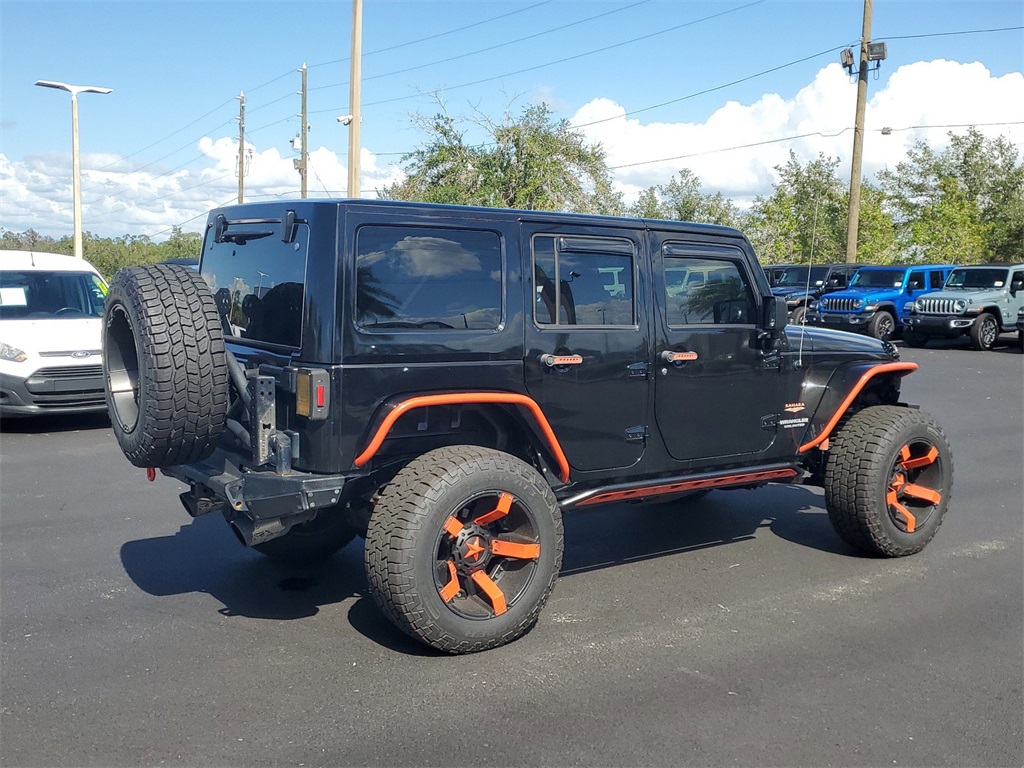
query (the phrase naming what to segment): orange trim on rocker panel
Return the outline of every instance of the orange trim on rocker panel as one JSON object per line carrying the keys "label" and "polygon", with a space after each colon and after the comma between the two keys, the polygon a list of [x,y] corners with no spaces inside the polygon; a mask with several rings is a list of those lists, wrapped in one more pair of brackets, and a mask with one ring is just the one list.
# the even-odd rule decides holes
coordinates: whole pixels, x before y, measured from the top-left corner
{"label": "orange trim on rocker panel", "polygon": [[577,506],[585,506],[662,495],[679,493],[702,489],[767,482],[774,480],[791,479],[798,474],[795,469],[781,468],[772,470],[757,471],[738,474],[681,481],[672,483],[604,492],[580,501]]}
{"label": "orange trim on rocker panel", "polygon": [[404,401],[391,410],[384,419],[366,448],[354,461],[355,466],[362,467],[376,454],[393,425],[402,415],[413,409],[435,405],[456,405],[480,403],[511,404],[523,406],[530,410],[538,424],[559,466],[560,477],[563,482],[569,482],[569,464],[548,421],[539,406],[532,398],[519,394],[495,392],[466,392],[449,394],[417,396]]}
{"label": "orange trim on rocker panel", "polygon": [[842,402],[820,433],[813,440],[799,447],[799,452],[803,453],[817,446],[828,438],[831,432],[857,396],[863,389],[871,378],[879,374],[893,372],[900,372],[909,373],[919,368],[916,363],[907,362],[895,363],[880,364],[871,368],[863,374]]}

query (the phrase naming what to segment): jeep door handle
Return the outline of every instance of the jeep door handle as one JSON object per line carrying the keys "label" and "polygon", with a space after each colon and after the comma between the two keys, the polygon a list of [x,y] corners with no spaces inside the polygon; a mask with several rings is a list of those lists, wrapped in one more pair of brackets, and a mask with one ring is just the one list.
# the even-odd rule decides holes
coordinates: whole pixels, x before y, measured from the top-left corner
{"label": "jeep door handle", "polygon": [[666,350],[661,353],[661,358],[664,362],[676,364],[681,364],[689,361],[696,360],[698,357],[697,352],[687,351],[678,352],[670,350]]}
{"label": "jeep door handle", "polygon": [[544,365],[550,368],[579,365],[584,361],[582,355],[564,355],[542,354],[539,359]]}

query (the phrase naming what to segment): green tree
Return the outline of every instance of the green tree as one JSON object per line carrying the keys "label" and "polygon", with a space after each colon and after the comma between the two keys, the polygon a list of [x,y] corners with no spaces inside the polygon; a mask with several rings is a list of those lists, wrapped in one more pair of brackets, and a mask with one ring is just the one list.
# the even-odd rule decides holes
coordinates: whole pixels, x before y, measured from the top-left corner
{"label": "green tree", "polygon": [[[622,213],[621,195],[614,191],[604,151],[600,145],[588,145],[581,132],[572,128],[566,120],[555,120],[547,106],[542,104],[525,108],[517,117],[506,112],[501,120],[455,118],[443,111],[428,119],[418,117],[415,122],[428,135],[425,144],[402,159],[407,178],[384,189],[380,198],[536,210],[547,210],[610,214]],[[484,143],[469,144],[465,137],[471,123],[483,129],[488,138]]]}
{"label": "green tree", "polygon": [[993,259],[1020,260],[1024,257],[1024,163],[1019,161],[1017,148],[1004,137],[989,139],[972,127],[963,135],[949,134],[950,144],[939,153],[922,141],[918,141],[908,153],[908,158],[893,170],[883,170],[878,177],[897,222],[902,245],[920,252],[928,261],[956,261],[960,263],[974,263]]}
{"label": "green tree", "polygon": [[735,204],[720,193],[709,194],[701,192],[701,179],[689,169],[683,169],[665,185],[653,186],[645,190],[629,210],[631,215],[641,217],[736,226],[739,220],[739,212]]}
{"label": "green tree", "polygon": [[787,164],[775,167],[779,175],[773,194],[767,198],[757,196],[748,221],[751,236],[763,262],[809,262],[813,256],[814,262],[844,261],[848,197],[836,172],[839,161],[822,155],[802,165],[792,150]]}

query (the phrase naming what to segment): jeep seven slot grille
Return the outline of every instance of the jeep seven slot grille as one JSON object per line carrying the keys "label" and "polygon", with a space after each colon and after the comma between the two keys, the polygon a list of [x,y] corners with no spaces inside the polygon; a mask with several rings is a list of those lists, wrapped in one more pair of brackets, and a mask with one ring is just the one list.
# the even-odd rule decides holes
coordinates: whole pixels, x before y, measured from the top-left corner
{"label": "jeep seven slot grille", "polygon": [[919,311],[926,314],[939,314],[943,315],[954,314],[960,314],[954,307],[955,299],[923,298],[918,302]]}
{"label": "jeep seven slot grille", "polygon": [[826,298],[821,301],[819,306],[823,309],[829,311],[856,311],[860,308],[857,305],[859,300],[847,298]]}

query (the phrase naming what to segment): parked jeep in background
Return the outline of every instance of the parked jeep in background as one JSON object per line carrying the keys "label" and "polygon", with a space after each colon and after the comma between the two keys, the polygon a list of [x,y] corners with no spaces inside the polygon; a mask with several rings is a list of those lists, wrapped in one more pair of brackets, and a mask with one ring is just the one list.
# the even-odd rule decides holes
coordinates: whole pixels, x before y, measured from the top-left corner
{"label": "parked jeep in background", "polygon": [[104,313],[104,363],[113,432],[130,462],[186,484],[181,500],[189,515],[222,514],[240,542],[272,558],[303,562],[329,556],[357,535],[365,537],[364,560],[370,593],[382,612],[403,632],[444,651],[459,653],[488,649],[518,638],[535,623],[559,573],[563,548],[562,513],[605,503],[677,500],[716,488],[754,488],[770,482],[822,484],[828,515],[839,537],[857,549],[890,557],[917,553],[935,534],[949,503],[953,467],[949,444],[934,419],[900,401],[901,378],[916,369],[891,344],[826,330],[787,326],[784,303],[772,295],[748,240],[733,228],[675,222],[362,200],[296,201],[234,205],[210,213],[198,272],[174,264],[123,269],[114,280]]}
{"label": "parked jeep in background", "polygon": [[792,265],[783,270],[772,289],[773,295],[784,298],[790,317],[790,322],[797,324],[802,322],[809,303],[824,295],[846,288],[850,278],[858,269],[858,265],[844,264],[806,265]]}
{"label": "parked jeep in background", "polygon": [[764,265],[763,268],[764,273],[770,287],[774,288],[777,284],[782,275],[786,269],[795,265],[789,264],[774,264],[772,265]]}
{"label": "parked jeep in background", "polygon": [[915,298],[924,292],[941,288],[954,265],[922,265],[913,267],[895,266],[866,266],[857,270],[847,290],[830,294],[810,306],[806,318],[807,324],[865,333],[877,339],[887,340],[895,336],[902,328],[903,318],[907,316]]}
{"label": "parked jeep in background", "polygon": [[912,314],[906,319],[905,341],[912,346],[924,346],[930,338],[953,338],[968,334],[975,349],[990,350],[1001,332],[1014,330],[1019,310],[1024,308],[1024,264],[991,264],[957,268],[951,272],[942,290],[921,296],[914,302]]}

